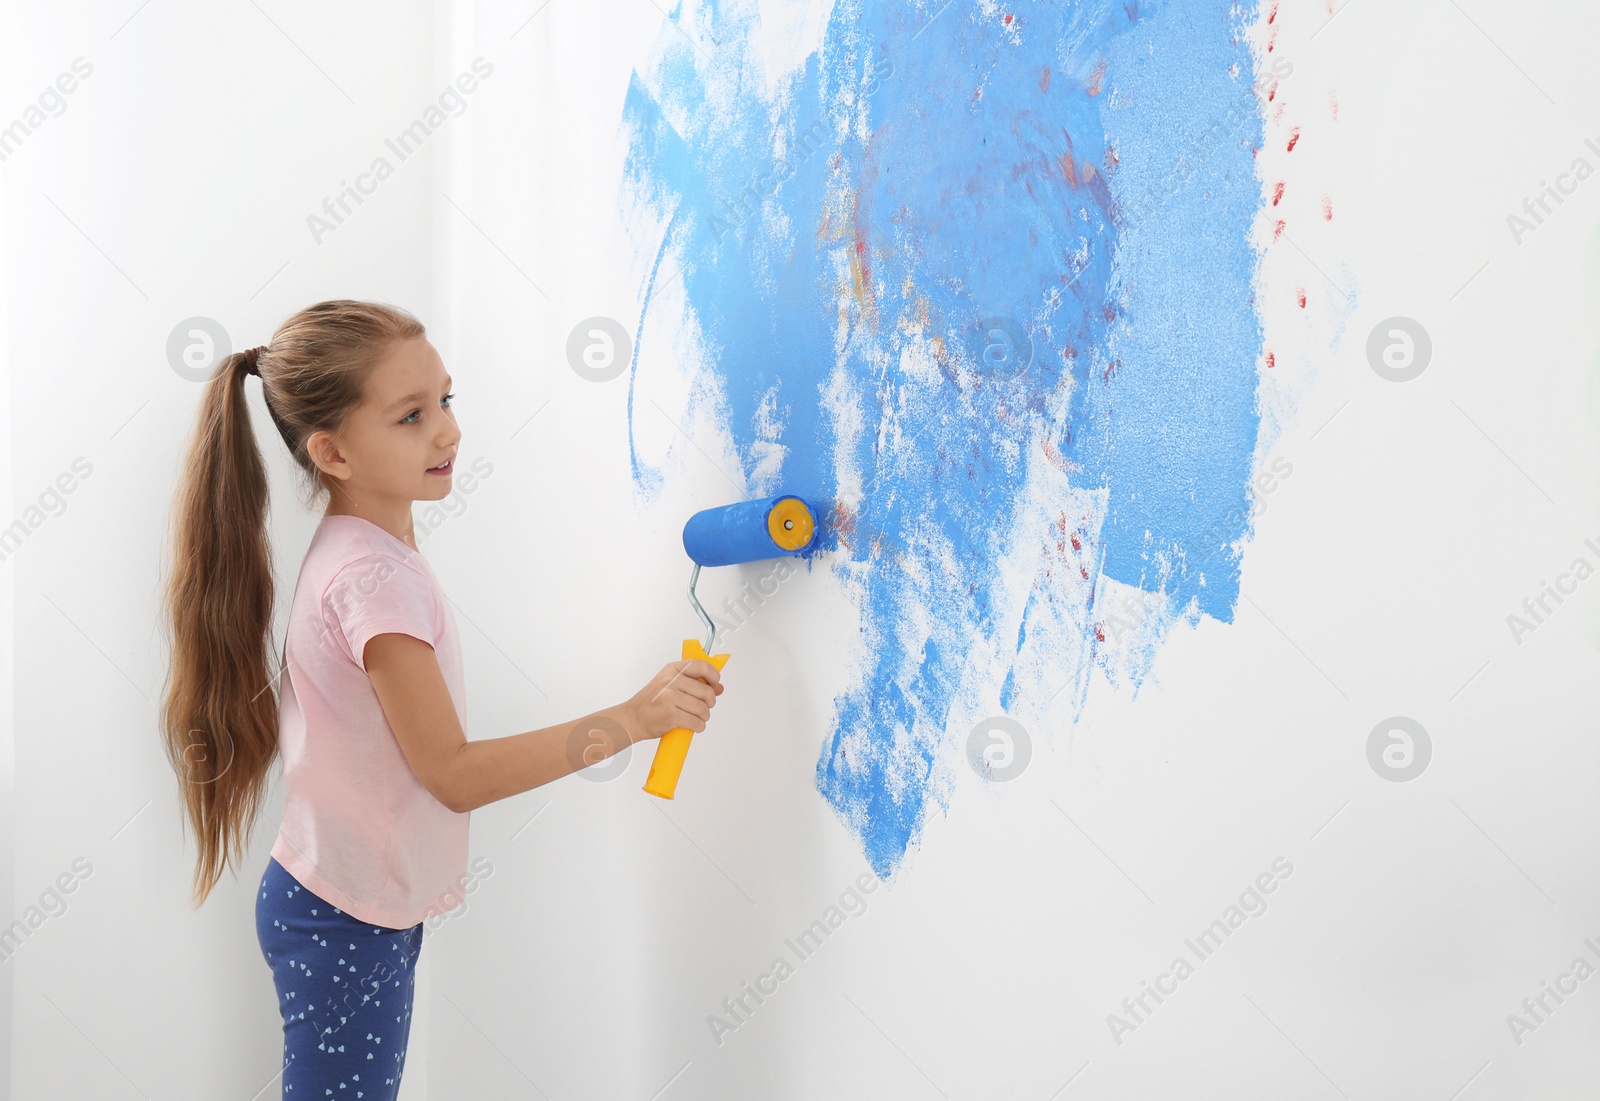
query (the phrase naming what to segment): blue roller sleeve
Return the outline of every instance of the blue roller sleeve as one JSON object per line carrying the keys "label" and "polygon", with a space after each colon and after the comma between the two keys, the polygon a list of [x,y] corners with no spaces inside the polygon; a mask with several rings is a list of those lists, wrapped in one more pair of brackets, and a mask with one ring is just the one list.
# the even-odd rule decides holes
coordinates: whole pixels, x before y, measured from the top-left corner
{"label": "blue roller sleeve", "polygon": [[777,501],[792,495],[782,495],[704,510],[692,515],[685,525],[683,533],[684,548],[691,560],[702,566],[721,566],[788,556],[799,552],[786,550],[773,541],[767,527],[767,515]]}

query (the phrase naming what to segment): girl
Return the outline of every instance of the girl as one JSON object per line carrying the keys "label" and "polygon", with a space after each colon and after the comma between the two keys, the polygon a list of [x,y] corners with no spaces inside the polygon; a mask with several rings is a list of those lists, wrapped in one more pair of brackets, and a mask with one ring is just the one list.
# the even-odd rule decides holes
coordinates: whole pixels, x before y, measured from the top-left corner
{"label": "girl", "polygon": [[[173,565],[164,600],[173,653],[161,717],[162,735],[198,845],[193,900],[202,904],[229,863],[242,858],[274,757],[282,755],[287,804],[255,901],[258,940],[273,976],[284,1024],[283,1097],[394,1099],[403,1072],[422,920],[463,902],[470,811],[552,781],[677,726],[702,731],[722,686],[717,668],[701,660],[671,662],[629,700],[571,722],[501,738],[468,741],[460,642],[450,605],[415,541],[410,506],[449,495],[460,434],[450,402],[451,378],[417,318],[390,306],[338,299],[309,306],[282,323],[268,345],[225,357],[209,381],[175,501]],[[304,477],[309,499],[326,507],[300,568],[279,671],[268,664],[274,587],[265,518],[269,487],[246,405],[245,374],[260,376],[267,410]]]}

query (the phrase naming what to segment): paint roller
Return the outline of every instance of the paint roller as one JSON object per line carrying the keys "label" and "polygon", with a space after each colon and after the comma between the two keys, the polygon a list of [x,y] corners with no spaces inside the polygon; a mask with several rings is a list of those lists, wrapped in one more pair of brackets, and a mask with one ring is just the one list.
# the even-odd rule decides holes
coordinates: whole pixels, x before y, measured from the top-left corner
{"label": "paint roller", "polygon": [[[696,596],[696,585],[702,567],[746,563],[793,555],[803,555],[817,542],[817,525],[814,510],[800,497],[788,494],[703,510],[690,517],[683,530],[683,545],[693,564],[688,591],[689,600],[708,630],[704,645],[694,639],[683,640],[682,659],[706,660],[720,671],[730,655],[712,653],[717,627]],[[661,736],[643,791],[665,799],[674,799],[675,788],[694,732],[680,726]]]}

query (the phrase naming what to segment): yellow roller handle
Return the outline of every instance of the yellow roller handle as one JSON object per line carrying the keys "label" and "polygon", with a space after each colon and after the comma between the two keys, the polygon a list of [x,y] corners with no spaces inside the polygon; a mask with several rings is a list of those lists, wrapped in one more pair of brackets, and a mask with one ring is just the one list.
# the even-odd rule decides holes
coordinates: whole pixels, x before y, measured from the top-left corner
{"label": "yellow roller handle", "polygon": [[[661,735],[643,791],[665,799],[673,799],[680,772],[693,736],[692,730],[680,727]],[[684,660],[696,659],[708,661],[719,671],[723,668],[730,654],[707,655],[698,640],[685,639],[682,648],[682,656]]]}

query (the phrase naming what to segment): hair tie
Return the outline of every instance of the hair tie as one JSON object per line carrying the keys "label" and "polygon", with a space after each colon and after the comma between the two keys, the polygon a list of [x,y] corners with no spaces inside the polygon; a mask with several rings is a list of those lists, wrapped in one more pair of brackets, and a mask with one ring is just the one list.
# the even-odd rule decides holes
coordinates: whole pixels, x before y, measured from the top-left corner
{"label": "hair tie", "polygon": [[260,377],[260,373],[257,367],[257,358],[260,352],[267,350],[267,346],[263,345],[246,350],[243,354],[246,372],[253,375]]}

